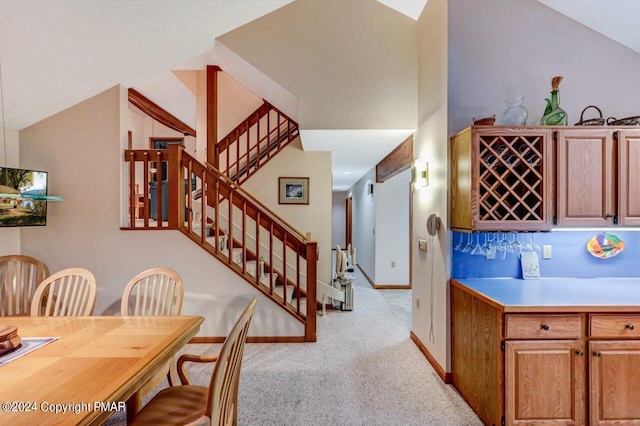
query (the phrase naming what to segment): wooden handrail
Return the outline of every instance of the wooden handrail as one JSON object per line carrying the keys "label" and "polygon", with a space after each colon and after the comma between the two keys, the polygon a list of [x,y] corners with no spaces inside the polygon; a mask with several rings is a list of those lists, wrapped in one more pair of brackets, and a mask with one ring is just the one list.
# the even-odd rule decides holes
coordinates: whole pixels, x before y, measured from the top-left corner
{"label": "wooden handrail", "polygon": [[265,115],[269,112],[270,108],[270,104],[268,102],[264,101],[262,105],[259,107],[246,118],[217,143],[218,153],[222,153],[229,146],[230,142],[234,135],[239,135],[244,133],[255,124]]}
{"label": "wooden handrail", "polygon": [[261,202],[231,179],[222,173],[218,169],[207,163],[206,165],[207,169],[223,180],[244,196],[249,199],[263,210],[273,217],[276,221],[281,223],[285,227],[292,233],[297,235],[303,242],[308,241],[306,236],[289,224],[272,210]]}
{"label": "wooden handrail", "polygon": [[[129,163],[128,175],[132,191],[135,184],[143,182],[144,211],[140,220],[136,220],[133,204],[129,206],[130,224],[129,229],[178,229],[305,325],[305,341],[316,341],[316,301],[317,243],[309,239],[232,180],[210,165],[201,164],[180,145],[174,144],[165,150],[125,150],[124,160]],[[151,195],[149,188],[152,164],[156,169],[157,184]],[[194,181],[201,191],[200,208],[194,208]],[[165,179],[165,213],[162,208],[162,172]],[[156,208],[155,224],[151,224],[150,207]],[[306,296],[306,310],[299,299]],[[248,268],[248,261],[255,261],[255,267]],[[129,202],[136,202],[133,196],[128,196]],[[201,216],[197,220],[193,215],[197,213]],[[150,194],[154,199],[154,206],[150,200]],[[288,301],[294,296],[295,302]]]}
{"label": "wooden handrail", "polygon": [[239,184],[243,183],[273,156],[275,151],[282,149],[299,135],[298,125],[285,114],[263,99],[263,104],[253,112],[216,144],[215,150],[217,154],[215,158],[215,164],[210,163],[224,174],[231,178]]}
{"label": "wooden handrail", "polygon": [[187,136],[196,136],[196,131],[188,125],[134,89],[129,87],[128,92],[128,98],[129,102],[154,119],[170,128],[175,130]]}

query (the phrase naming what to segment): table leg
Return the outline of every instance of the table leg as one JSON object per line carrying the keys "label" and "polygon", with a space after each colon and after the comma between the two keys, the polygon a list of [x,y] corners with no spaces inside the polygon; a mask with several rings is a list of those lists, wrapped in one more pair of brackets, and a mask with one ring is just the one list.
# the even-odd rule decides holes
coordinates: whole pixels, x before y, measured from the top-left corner
{"label": "table leg", "polygon": [[127,418],[127,424],[131,422],[136,414],[142,409],[142,395],[139,394],[139,392],[134,393],[126,402]]}

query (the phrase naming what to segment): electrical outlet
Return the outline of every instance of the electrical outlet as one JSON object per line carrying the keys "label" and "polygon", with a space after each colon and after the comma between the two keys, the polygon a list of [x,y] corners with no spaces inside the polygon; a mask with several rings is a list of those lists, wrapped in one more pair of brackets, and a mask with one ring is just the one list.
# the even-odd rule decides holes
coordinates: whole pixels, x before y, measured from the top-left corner
{"label": "electrical outlet", "polygon": [[391,261],[391,267],[394,268],[396,267],[396,261]]}
{"label": "electrical outlet", "polygon": [[552,257],[552,246],[550,245],[543,245],[543,259],[551,259]]}
{"label": "electrical outlet", "polygon": [[416,300],[415,301],[417,310],[418,309],[420,309],[420,298],[416,296]]}

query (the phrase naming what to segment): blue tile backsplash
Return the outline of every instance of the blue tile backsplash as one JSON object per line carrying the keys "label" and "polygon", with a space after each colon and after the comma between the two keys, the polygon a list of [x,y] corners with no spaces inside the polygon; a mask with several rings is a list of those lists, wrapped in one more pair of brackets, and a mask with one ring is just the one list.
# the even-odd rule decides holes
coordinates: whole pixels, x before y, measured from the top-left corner
{"label": "blue tile backsplash", "polygon": [[[547,232],[517,234],[518,242],[523,243],[531,241],[540,246],[538,253],[541,277],[565,277],[586,278],[609,277],[640,277],[640,232],[626,230],[609,229],[605,230],[582,230],[578,231],[558,230]],[[452,257],[452,278],[486,278],[503,277],[522,278],[518,254],[507,252],[505,258],[488,260],[483,255],[473,255],[453,250]],[[592,256],[587,249],[587,242],[600,231],[616,235],[626,244],[624,250],[613,257],[602,259]],[[474,247],[477,240],[483,245],[485,236],[495,237],[506,236],[507,241],[513,241],[516,234],[512,233],[499,234],[493,233],[472,234],[472,240]],[[466,244],[469,234],[453,232],[453,248],[462,240]],[[552,245],[552,259],[542,259],[542,245]]]}

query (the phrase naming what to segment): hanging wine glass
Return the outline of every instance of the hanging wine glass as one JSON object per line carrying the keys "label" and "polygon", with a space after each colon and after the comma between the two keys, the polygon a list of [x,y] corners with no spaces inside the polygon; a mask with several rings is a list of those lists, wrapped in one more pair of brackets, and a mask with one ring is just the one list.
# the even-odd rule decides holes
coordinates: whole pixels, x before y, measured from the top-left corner
{"label": "hanging wine glass", "polygon": [[476,243],[474,247],[470,253],[472,255],[484,255],[484,252],[481,245],[480,244],[480,239],[479,234],[476,234]]}
{"label": "hanging wine glass", "polygon": [[504,260],[505,259],[509,244],[504,233],[500,233],[499,237],[496,243],[496,258],[500,260]]}
{"label": "hanging wine glass", "polygon": [[541,247],[533,241],[533,233],[530,233],[530,244],[532,251],[534,251],[540,253],[541,251]]}
{"label": "hanging wine glass", "polygon": [[509,251],[517,255],[521,254],[523,250],[523,246],[517,238],[518,234],[517,233],[513,233],[513,237],[514,236],[513,240],[509,245]]}
{"label": "hanging wine glass", "polygon": [[469,253],[473,250],[474,246],[472,243],[472,235],[473,234],[469,233],[467,235],[467,243],[463,249],[462,252],[465,253]]}
{"label": "hanging wine glass", "polygon": [[482,248],[483,252],[486,257],[495,257],[496,248],[494,239],[491,234],[485,233],[484,236],[484,243]]}

